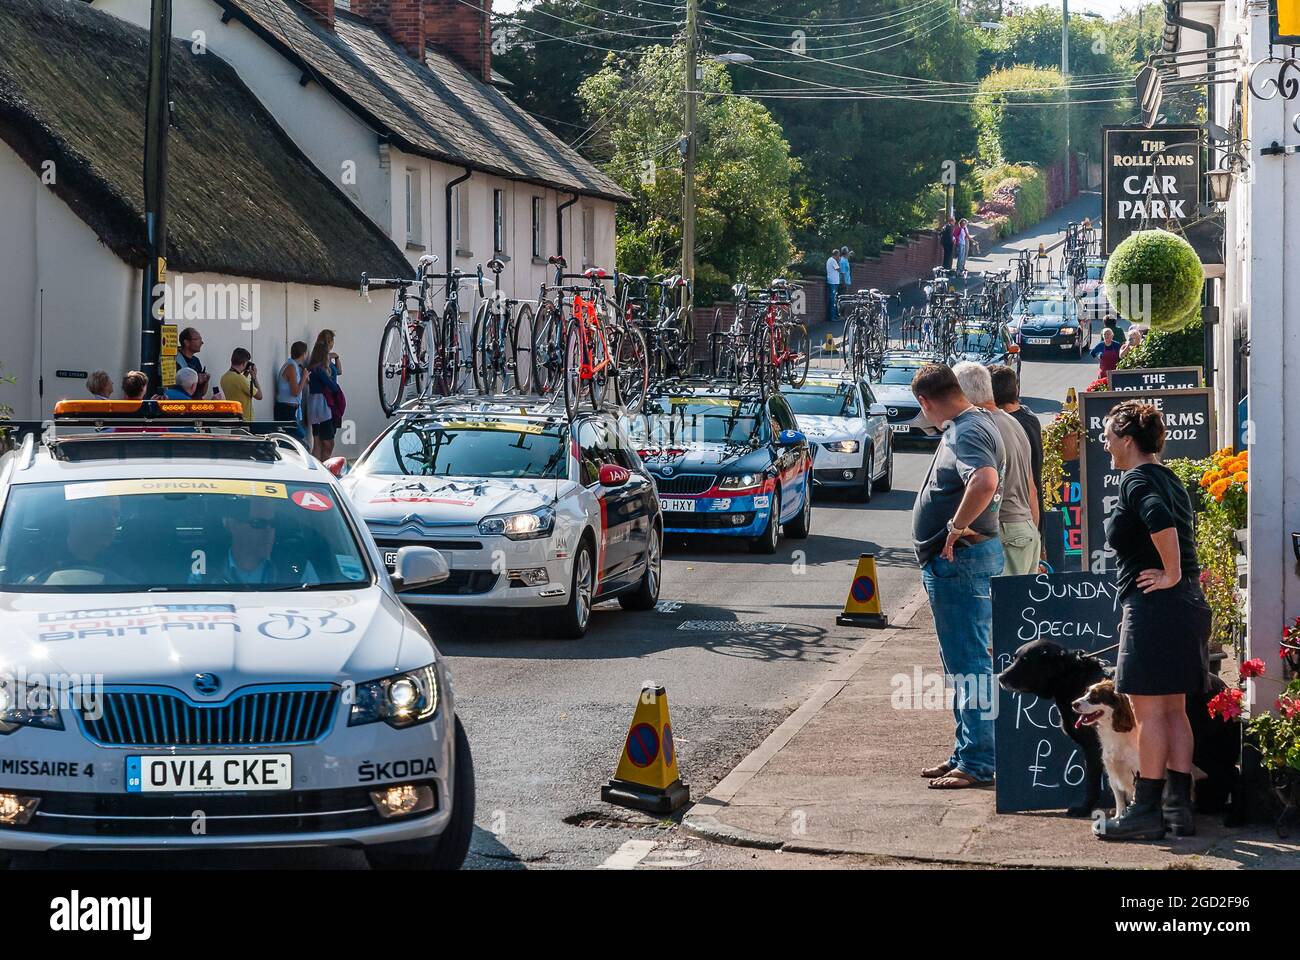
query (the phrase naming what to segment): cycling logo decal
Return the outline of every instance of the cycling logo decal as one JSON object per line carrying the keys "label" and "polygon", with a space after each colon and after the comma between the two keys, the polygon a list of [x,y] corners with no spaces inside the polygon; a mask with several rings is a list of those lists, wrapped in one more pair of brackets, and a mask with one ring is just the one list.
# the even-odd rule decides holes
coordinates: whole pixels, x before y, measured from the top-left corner
{"label": "cycling logo decal", "polygon": [[314,633],[340,635],[356,630],[355,624],[339,615],[336,611],[318,608],[288,608],[281,611],[268,611],[266,620],[258,624],[258,632],[271,639],[288,641],[302,639]]}

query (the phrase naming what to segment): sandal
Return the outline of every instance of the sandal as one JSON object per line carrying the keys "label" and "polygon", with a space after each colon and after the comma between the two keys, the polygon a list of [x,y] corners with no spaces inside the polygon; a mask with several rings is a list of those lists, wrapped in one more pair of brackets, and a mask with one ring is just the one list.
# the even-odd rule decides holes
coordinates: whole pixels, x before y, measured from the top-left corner
{"label": "sandal", "polygon": [[924,778],[932,780],[942,777],[948,774],[956,767],[947,761],[936,766],[925,768],[919,774]]}
{"label": "sandal", "polygon": [[979,781],[969,774],[959,769],[955,769],[946,774],[931,780],[928,786],[932,789],[948,790],[975,787],[986,785],[984,781]]}

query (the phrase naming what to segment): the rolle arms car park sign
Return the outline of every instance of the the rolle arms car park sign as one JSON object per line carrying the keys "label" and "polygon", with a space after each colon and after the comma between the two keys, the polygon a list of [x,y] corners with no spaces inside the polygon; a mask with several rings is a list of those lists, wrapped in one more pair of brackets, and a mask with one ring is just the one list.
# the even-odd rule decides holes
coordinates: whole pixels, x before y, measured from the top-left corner
{"label": "the rolle arms car park sign", "polygon": [[1137,230],[1161,228],[1174,230],[1197,219],[1201,184],[1201,129],[1195,126],[1146,127],[1104,127],[1105,164],[1104,191],[1104,251],[1108,256],[1122,240]]}

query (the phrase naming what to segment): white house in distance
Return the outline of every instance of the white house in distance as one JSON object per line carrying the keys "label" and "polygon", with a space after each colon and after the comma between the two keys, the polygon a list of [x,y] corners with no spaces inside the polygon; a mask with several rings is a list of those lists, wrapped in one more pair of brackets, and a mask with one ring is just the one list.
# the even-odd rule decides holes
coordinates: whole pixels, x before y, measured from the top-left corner
{"label": "white house in distance", "polygon": [[[228,62],[312,161],[406,252],[412,263],[427,252],[438,255],[440,270],[449,263],[467,272],[497,256],[507,263],[501,284],[509,295],[532,298],[547,276],[546,258],[561,249],[575,272],[586,266],[614,267],[615,205],[629,198],[619,186],[515,104],[493,84],[489,0],[352,0],[349,6],[330,0],[174,0],[173,33],[177,38],[205,47]],[[143,25],[148,24],[149,0],[92,0],[95,7]]]}
{"label": "white house in distance", "polygon": [[[125,21],[69,0],[4,0],[0,5],[0,306],[0,361],[17,382],[0,386],[0,400],[19,418],[44,418],[60,397],[87,397],[85,374],[103,368],[120,387],[122,374],[140,366],[141,281],[144,247],[142,167],[148,32]],[[382,420],[375,389],[376,342],[386,307],[357,297],[360,272],[394,273],[408,269],[405,252],[363,214],[293,143],[225,61],[177,43],[172,56],[173,121],[169,177],[169,283],[199,291],[199,302],[181,303],[169,319],[184,328],[188,309],[207,342],[201,356],[215,380],[228,368],[231,351],[241,345],[252,351],[266,394],[256,415],[270,419],[274,374],[294,340],[312,341],[322,327],[338,331],[338,351],[351,362],[348,416],[360,436],[377,430]],[[216,316],[211,295],[222,294]]]}
{"label": "white house in distance", "polygon": [[[1250,451],[1247,612],[1252,656],[1263,658],[1269,673],[1250,682],[1249,695],[1254,708],[1268,710],[1278,693],[1282,675],[1277,645],[1282,627],[1300,613],[1300,562],[1292,548],[1300,529],[1300,296],[1300,240],[1293,215],[1300,212],[1300,156],[1295,156],[1300,101],[1275,94],[1281,60],[1265,63],[1275,49],[1270,46],[1269,3],[1254,0],[1167,3],[1164,52],[1178,53],[1189,63],[1184,74],[1221,74],[1211,88],[1209,119],[1229,134],[1229,143],[1210,152],[1221,168],[1224,156],[1235,151],[1244,160],[1225,208],[1225,267],[1220,286],[1220,320],[1214,331],[1215,405],[1219,415],[1220,437]],[[1194,51],[1236,47],[1236,57],[1225,51],[1195,57]],[[1238,432],[1238,404],[1244,398],[1245,430]],[[1278,46],[1276,57],[1288,56],[1287,47]]]}

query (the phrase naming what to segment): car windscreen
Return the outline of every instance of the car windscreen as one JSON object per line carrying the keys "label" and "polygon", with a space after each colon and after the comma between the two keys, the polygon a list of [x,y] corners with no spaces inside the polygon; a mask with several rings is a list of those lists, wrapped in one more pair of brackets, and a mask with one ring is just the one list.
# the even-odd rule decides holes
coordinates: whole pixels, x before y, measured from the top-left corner
{"label": "car windscreen", "polygon": [[755,436],[761,436],[759,405],[756,401],[721,397],[660,397],[646,399],[641,414],[628,419],[628,433],[634,444],[642,449],[666,445],[696,443],[746,444]]}
{"label": "car windscreen", "polygon": [[1025,311],[1033,316],[1045,319],[1062,318],[1071,313],[1068,301],[1061,299],[1038,299],[1036,300],[1026,300],[1025,305]]}
{"label": "car windscreen", "polygon": [[179,591],[244,591],[357,588],[373,581],[362,550],[332,489],[324,484],[194,478],[154,478],[15,485],[11,490],[0,521],[0,590],[11,592],[92,593]]}
{"label": "car windscreen", "polygon": [[567,475],[568,429],[561,424],[533,421],[493,420],[455,421],[403,422],[381,437],[360,470],[366,474],[518,479],[562,479]]}
{"label": "car windscreen", "polygon": [[851,384],[842,383],[834,385],[807,384],[800,389],[783,389],[782,394],[796,415],[821,415],[835,417],[860,417],[856,394]]}
{"label": "car windscreen", "polygon": [[916,373],[919,368],[910,366],[885,366],[879,383],[885,385],[910,385]]}

